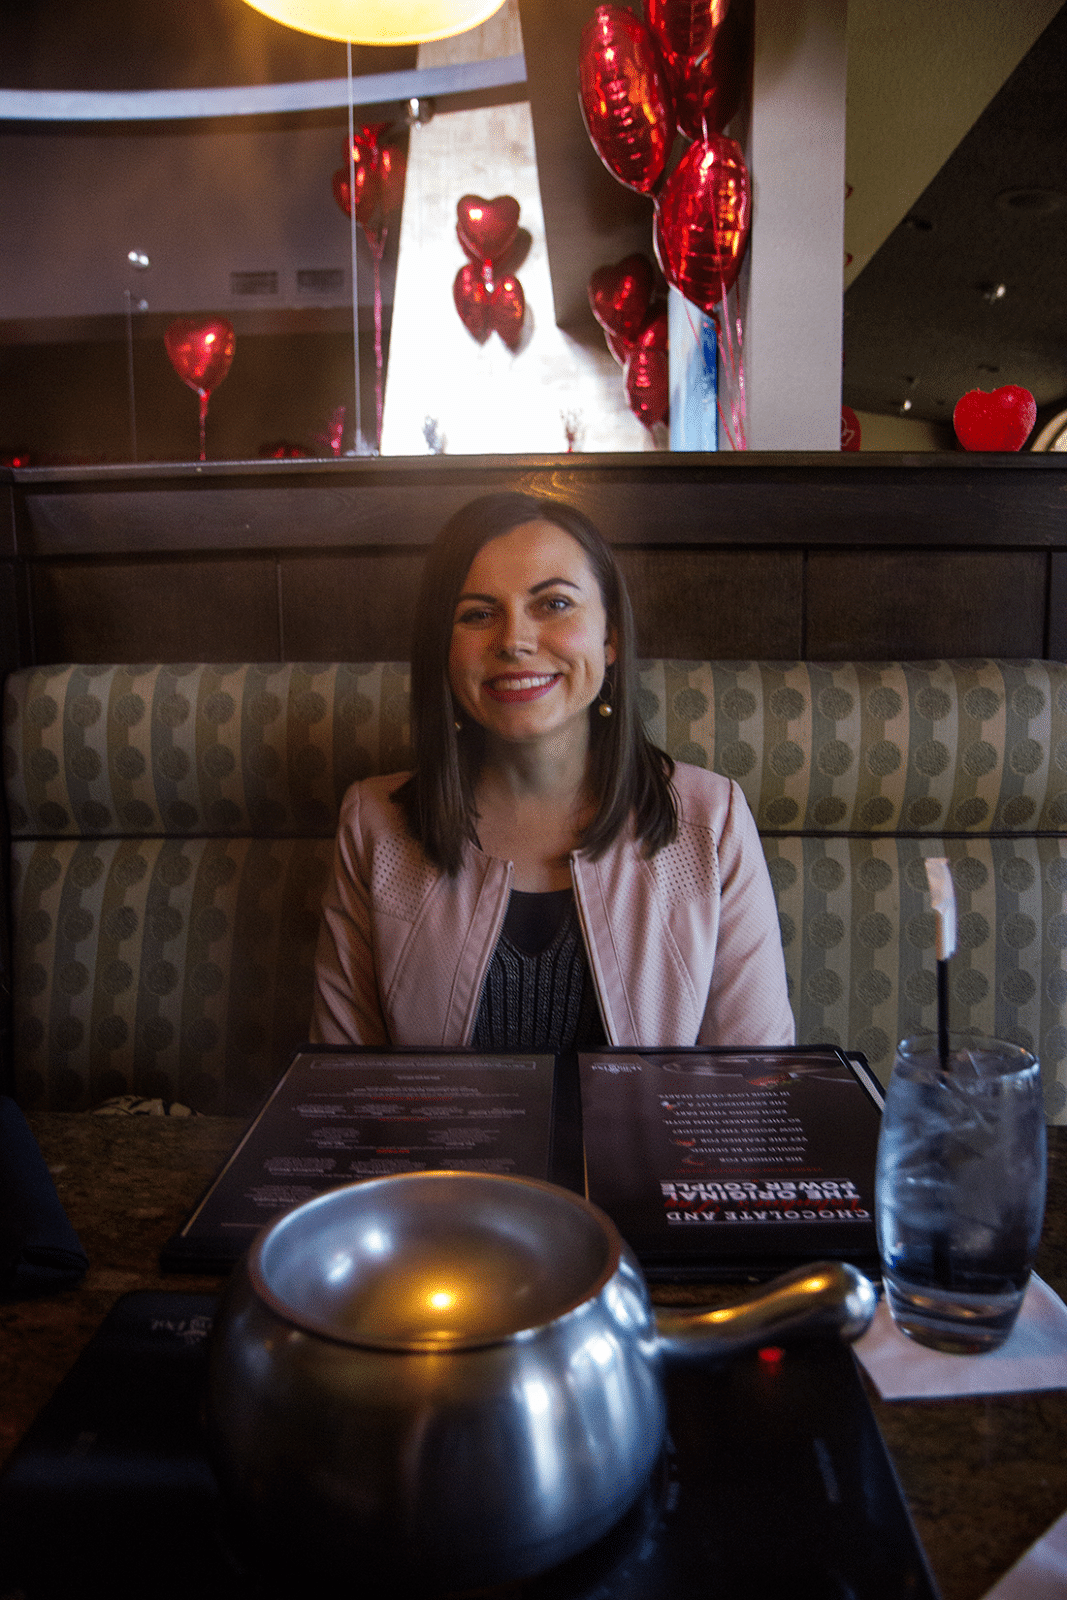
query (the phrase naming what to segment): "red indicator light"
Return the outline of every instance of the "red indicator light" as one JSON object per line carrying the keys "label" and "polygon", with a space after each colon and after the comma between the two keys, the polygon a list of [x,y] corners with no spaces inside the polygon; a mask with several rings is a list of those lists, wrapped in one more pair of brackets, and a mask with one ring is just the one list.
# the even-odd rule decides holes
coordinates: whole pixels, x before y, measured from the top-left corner
{"label": "red indicator light", "polygon": [[781,1347],[771,1345],[771,1346],[762,1347],[759,1351],[759,1360],[770,1365],[776,1365],[781,1362],[785,1353]]}

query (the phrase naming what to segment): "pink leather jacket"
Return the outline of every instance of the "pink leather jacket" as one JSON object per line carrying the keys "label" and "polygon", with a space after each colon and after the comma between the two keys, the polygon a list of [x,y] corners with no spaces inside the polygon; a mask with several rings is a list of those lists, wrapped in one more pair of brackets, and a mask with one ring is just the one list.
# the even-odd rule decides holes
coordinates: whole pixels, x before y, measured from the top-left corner
{"label": "pink leather jacket", "polygon": [[[579,850],[571,858],[573,884],[588,957],[608,1040],[619,1046],[784,1045],[794,1040],[775,902],[755,822],[738,785],[716,774],[680,764],[673,775],[679,810],[678,838],[648,861],[630,834],[621,838],[595,862]],[[471,1038],[488,963],[500,933],[511,887],[512,866],[469,845],[460,871],[453,879],[433,867],[408,833],[400,811],[389,798],[403,774],[368,779],[351,787],[342,804],[332,880],[324,897],[311,1032],[312,1042],[403,1047],[465,1046]]]}

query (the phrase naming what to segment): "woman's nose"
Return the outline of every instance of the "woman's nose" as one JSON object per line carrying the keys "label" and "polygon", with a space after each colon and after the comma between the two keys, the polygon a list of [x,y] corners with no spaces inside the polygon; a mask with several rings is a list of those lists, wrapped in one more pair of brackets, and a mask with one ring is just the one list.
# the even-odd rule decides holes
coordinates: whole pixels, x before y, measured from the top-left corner
{"label": "woman's nose", "polygon": [[519,656],[535,653],[537,646],[534,624],[520,611],[504,614],[498,639],[498,647],[501,654],[511,656]]}

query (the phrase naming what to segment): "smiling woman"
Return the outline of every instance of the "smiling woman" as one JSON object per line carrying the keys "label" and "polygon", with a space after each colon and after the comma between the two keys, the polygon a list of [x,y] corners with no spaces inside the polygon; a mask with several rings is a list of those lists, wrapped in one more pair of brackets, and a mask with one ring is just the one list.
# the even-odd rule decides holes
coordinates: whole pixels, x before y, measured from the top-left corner
{"label": "smiling woman", "polygon": [[613,553],[590,521],[570,505],[504,493],[474,501],[449,521],[428,553],[416,612],[412,664],[414,773],[356,783],[345,798],[318,949],[312,1037],[319,1042],[555,1050],[599,1045],[785,1044],[794,1039],[775,905],[755,824],[738,786],[724,777],[672,762],[645,734],[638,709],[634,629],[629,599]]}
{"label": "smiling woman", "polygon": [[[456,606],[449,660],[449,676],[455,703],[483,732],[488,743],[480,775],[483,791],[489,770],[514,772],[513,792],[571,788],[579,795],[584,789],[589,746],[589,706],[605,686],[605,674],[617,655],[597,579],[583,550],[573,537],[549,521],[531,521],[491,540],[476,555]],[[483,793],[479,814],[484,816],[486,799]]]}

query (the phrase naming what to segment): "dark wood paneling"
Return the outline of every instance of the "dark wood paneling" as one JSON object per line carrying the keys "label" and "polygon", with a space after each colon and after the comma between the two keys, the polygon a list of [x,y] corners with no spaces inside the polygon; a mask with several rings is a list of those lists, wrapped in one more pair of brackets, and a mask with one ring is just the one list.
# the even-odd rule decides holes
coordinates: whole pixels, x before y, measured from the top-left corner
{"label": "dark wood paneling", "polygon": [[802,557],[799,552],[737,551],[619,547],[618,555],[630,590],[637,626],[639,651],[642,656],[693,659],[735,659],[748,657],[797,658],[802,650]]}
{"label": "dark wood paneling", "polygon": [[26,594],[26,571],[13,561],[0,561],[0,677],[30,659],[32,648],[30,636],[29,609]]}
{"label": "dark wood paneling", "polygon": [[[21,621],[16,659],[255,658],[405,656],[419,552],[453,510],[480,493],[513,487],[571,500],[591,515],[629,564],[646,654],[858,658],[990,654],[1067,656],[1067,460],[1059,456],[872,456],[826,455],[474,457],[244,463],[18,471],[8,476],[14,487],[15,592],[31,592],[36,644]],[[275,577],[284,603],[279,627]]]}
{"label": "dark wood paneling", "polygon": [[1052,660],[1067,660],[1067,553],[1055,552],[1050,557],[1049,590],[1046,654]]}
{"label": "dark wood paneling", "polygon": [[407,660],[409,656],[415,598],[422,564],[422,552],[374,550],[345,555],[283,558],[280,567],[283,647],[288,660],[329,661]]}
{"label": "dark wood paneling", "polygon": [[[776,657],[797,657],[801,639],[801,558],[795,551],[782,557],[767,553],[623,548],[618,553],[633,598],[640,653],[700,659],[730,658],[765,654],[770,640]],[[365,551],[350,556],[292,557],[281,561],[283,651],[288,659],[325,660],[407,659],[422,552]]]}
{"label": "dark wood paneling", "polygon": [[332,462],[276,462],[38,471],[16,473],[24,520],[22,551],[31,558],[112,553],[320,548],[427,543],[451,512],[478,494],[513,487],[571,500],[589,513],[613,543],[735,544],[912,545],[934,541],[941,546],[1067,549],[1067,460],[1054,456],[749,455],[605,455],[546,457],[387,458]]}
{"label": "dark wood paneling", "polygon": [[0,468],[0,557],[14,557],[16,550],[15,527],[15,509],[16,499],[12,472],[8,469]]}
{"label": "dark wood paneling", "polygon": [[805,656],[813,660],[884,659],[999,656],[1023,658],[1043,656],[1047,557],[1038,552],[1024,553],[913,551],[905,553],[870,550],[859,552],[814,552],[807,558]]}
{"label": "dark wood paneling", "polygon": [[276,563],[271,557],[260,560],[231,560],[59,563],[39,564],[32,573],[33,606],[36,619],[36,659],[40,662],[78,661],[82,662],[216,660],[280,660]]}

